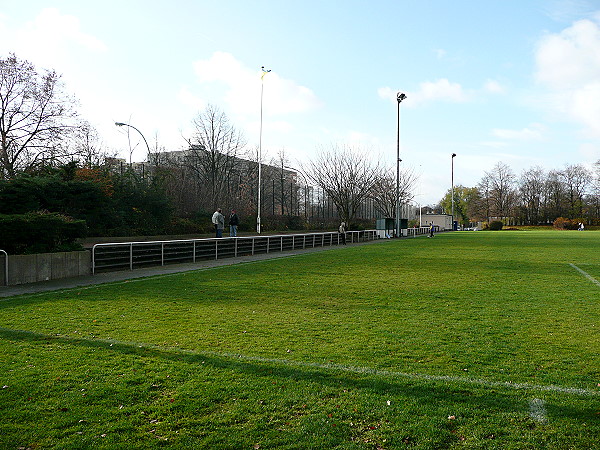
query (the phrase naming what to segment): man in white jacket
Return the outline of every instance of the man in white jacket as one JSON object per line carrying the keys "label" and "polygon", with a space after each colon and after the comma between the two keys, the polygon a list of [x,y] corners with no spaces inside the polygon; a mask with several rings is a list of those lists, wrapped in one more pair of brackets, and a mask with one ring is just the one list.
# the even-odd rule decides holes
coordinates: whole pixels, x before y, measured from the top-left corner
{"label": "man in white jacket", "polygon": [[218,208],[214,213],[212,217],[212,223],[214,224],[217,238],[221,238],[224,229],[225,223],[225,219],[221,208]]}

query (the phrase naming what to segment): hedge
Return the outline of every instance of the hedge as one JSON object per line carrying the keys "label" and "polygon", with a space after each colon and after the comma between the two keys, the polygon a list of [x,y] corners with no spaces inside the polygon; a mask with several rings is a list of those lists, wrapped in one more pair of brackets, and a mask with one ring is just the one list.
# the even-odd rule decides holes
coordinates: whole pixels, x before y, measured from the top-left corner
{"label": "hedge", "polygon": [[82,249],[81,246],[75,243],[76,239],[87,236],[87,227],[84,220],[75,220],[70,217],[56,213],[50,213],[42,211],[23,214],[0,215],[0,248],[11,254],[41,253]]}

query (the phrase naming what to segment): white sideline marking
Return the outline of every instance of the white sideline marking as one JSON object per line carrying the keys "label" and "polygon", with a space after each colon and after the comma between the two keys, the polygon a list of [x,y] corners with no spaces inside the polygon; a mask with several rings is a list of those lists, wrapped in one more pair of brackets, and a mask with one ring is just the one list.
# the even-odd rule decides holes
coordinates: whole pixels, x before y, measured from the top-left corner
{"label": "white sideline marking", "polygon": [[51,335],[23,330],[14,330],[6,328],[0,326],[0,330],[19,332],[42,337],[64,339],[79,341],[100,342],[110,347],[114,344],[159,351],[167,353],[178,353],[186,355],[227,358],[254,362],[271,363],[291,367],[315,368],[325,370],[334,370],[353,373],[373,375],[391,378],[401,378],[413,380],[460,383],[491,388],[505,388],[517,390],[525,390],[560,393],[583,396],[600,396],[600,391],[554,385],[541,385],[496,381],[474,378],[445,375],[437,375],[397,372],[385,370],[380,370],[368,367],[359,367],[330,363],[307,362],[273,358],[268,358],[230,353],[202,352],[173,348],[165,348],[155,345],[121,341],[109,339],[86,339],[57,334]]}
{"label": "white sideline marking", "polygon": [[308,367],[330,370],[336,370],[355,373],[375,375],[393,378],[402,378],[416,380],[449,382],[469,384],[492,388],[506,388],[518,390],[524,390],[543,391],[585,396],[600,396],[600,391],[578,388],[566,387],[554,385],[537,385],[525,383],[516,383],[510,382],[492,381],[484,379],[446,375],[433,375],[425,374],[396,372],[365,367],[356,367],[337,364],[326,364],[297,361],[266,358],[231,354],[223,354],[206,352],[202,354],[224,357],[235,357],[243,360],[274,363],[291,366]]}
{"label": "white sideline marking", "polygon": [[530,413],[530,417],[535,421],[541,423],[547,423],[547,418],[544,400],[536,398],[529,402]]}
{"label": "white sideline marking", "polygon": [[580,268],[575,265],[571,263],[569,263],[569,265],[578,271],[589,280],[593,283],[600,287],[600,281],[597,280],[592,276]]}

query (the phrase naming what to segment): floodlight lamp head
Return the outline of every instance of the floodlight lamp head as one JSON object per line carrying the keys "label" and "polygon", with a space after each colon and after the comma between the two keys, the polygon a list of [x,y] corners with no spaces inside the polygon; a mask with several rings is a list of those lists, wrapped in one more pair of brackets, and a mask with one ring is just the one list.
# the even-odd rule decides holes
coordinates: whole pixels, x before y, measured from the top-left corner
{"label": "floodlight lamp head", "polygon": [[457,156],[456,153],[452,153],[452,158],[456,157]]}
{"label": "floodlight lamp head", "polygon": [[398,92],[397,95],[397,100],[399,104],[401,102],[407,98],[406,94],[402,93],[403,92]]}

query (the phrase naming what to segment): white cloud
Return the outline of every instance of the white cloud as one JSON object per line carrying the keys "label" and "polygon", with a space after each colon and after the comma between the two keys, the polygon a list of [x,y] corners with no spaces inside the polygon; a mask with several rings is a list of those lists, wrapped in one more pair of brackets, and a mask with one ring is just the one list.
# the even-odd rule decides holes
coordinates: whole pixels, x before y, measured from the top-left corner
{"label": "white cloud", "polygon": [[411,104],[421,103],[431,101],[437,101],[439,100],[457,103],[467,102],[468,96],[462,87],[459,83],[452,83],[447,79],[443,78],[433,82],[425,82],[420,84],[420,90],[412,94]]}
{"label": "white cloud", "polygon": [[[215,52],[209,59],[196,61],[193,67],[200,82],[221,84],[225,90],[224,96],[233,113],[245,115],[255,115],[260,106],[261,70],[257,70],[246,67],[231,54],[224,52]],[[278,115],[309,112],[321,106],[321,102],[311,89],[279,76],[276,72],[272,71],[264,76],[263,108],[266,115]]]}
{"label": "white cloud", "polygon": [[538,81],[552,88],[558,89],[573,88],[597,79],[600,72],[600,54],[598,50],[600,43],[600,29],[597,24],[589,20],[582,20],[575,23],[570,27],[557,34],[546,35],[540,42],[536,54],[537,71],[536,76]]}
{"label": "white cloud", "polygon": [[497,138],[509,140],[529,141],[534,140],[542,140],[545,129],[544,125],[538,124],[532,124],[528,127],[524,128],[520,130],[500,129],[492,129],[492,135]]}
{"label": "white cloud", "polygon": [[189,107],[198,112],[206,108],[207,102],[190,91],[190,90],[187,86],[183,86],[179,91],[177,95],[178,100],[184,105]]}
{"label": "white cloud", "polygon": [[[585,160],[590,161],[596,161],[600,160],[600,144],[584,143],[579,146],[579,153]],[[590,169],[593,167],[589,167]]]}
{"label": "white cloud", "polygon": [[[417,106],[426,103],[438,101],[443,101],[455,103],[461,103],[466,102],[470,99],[470,95],[466,92],[459,83],[452,83],[447,79],[443,78],[433,82],[421,82],[419,91],[415,92],[406,92],[407,98],[403,103],[407,106]],[[378,95],[382,98],[396,100],[396,96],[397,92],[388,87],[378,88]]]}
{"label": "white cloud", "polygon": [[485,82],[484,87],[484,91],[495,94],[502,94],[506,92],[506,89],[499,82],[490,79]]}
{"label": "white cloud", "polygon": [[487,147],[497,149],[504,148],[508,146],[509,145],[505,142],[495,141],[484,141],[479,143],[480,146]]}
{"label": "white cloud", "polygon": [[557,34],[550,34],[541,39],[536,52],[536,59],[537,69],[535,75],[538,82],[550,91],[544,103],[552,108],[557,113],[566,114],[572,119],[585,126],[590,135],[600,137],[600,80],[600,27],[598,23],[591,20],[581,20]]}
{"label": "white cloud", "polygon": [[570,111],[571,115],[587,126],[588,129],[592,135],[600,137],[600,80],[599,82],[589,83],[574,91],[572,97],[572,101]]}
{"label": "white cloud", "polygon": [[26,24],[24,28],[10,32],[7,26],[3,27],[3,42],[0,46],[8,51],[14,51],[18,56],[35,61],[36,65],[46,68],[57,68],[61,71],[67,59],[68,47],[72,46],[94,52],[104,52],[108,49],[103,42],[90,34],[84,32],[81,28],[79,19],[75,16],[63,14],[56,8],[45,8],[31,21]]}

